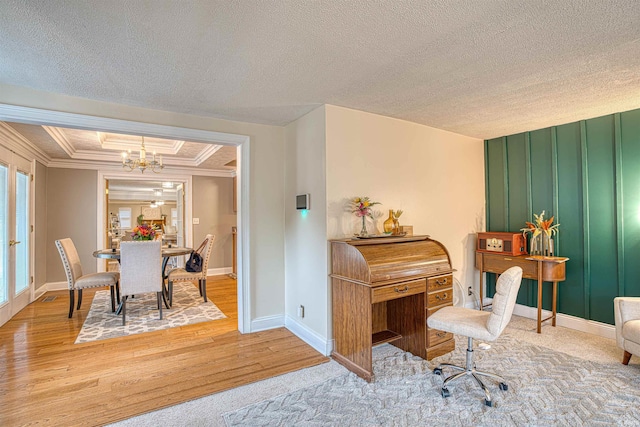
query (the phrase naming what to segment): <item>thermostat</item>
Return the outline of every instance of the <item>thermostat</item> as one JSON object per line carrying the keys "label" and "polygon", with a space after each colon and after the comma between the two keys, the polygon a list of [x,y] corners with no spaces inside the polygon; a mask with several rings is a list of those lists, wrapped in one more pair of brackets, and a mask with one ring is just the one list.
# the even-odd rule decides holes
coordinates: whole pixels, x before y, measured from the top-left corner
{"label": "thermostat", "polygon": [[306,210],[310,209],[310,196],[307,192],[307,194],[297,195],[296,198],[296,209],[301,210]]}

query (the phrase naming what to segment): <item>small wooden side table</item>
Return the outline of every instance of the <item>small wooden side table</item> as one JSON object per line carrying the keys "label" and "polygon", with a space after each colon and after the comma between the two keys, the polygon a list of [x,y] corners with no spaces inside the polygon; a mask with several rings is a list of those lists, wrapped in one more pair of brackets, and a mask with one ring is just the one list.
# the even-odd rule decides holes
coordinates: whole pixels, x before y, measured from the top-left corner
{"label": "small wooden side table", "polygon": [[[526,255],[512,256],[476,251],[476,267],[480,272],[480,292],[481,310],[488,305],[483,305],[483,273],[486,272],[501,274],[509,268],[515,266],[521,267],[523,271],[523,278],[536,280],[538,281],[537,316],[537,333],[541,333],[541,323],[552,319],[552,326],[556,327],[557,301],[557,288],[558,282],[566,280],[566,262],[570,259],[566,257],[532,256]],[[552,315],[542,320],[542,284],[544,281],[553,282]]]}

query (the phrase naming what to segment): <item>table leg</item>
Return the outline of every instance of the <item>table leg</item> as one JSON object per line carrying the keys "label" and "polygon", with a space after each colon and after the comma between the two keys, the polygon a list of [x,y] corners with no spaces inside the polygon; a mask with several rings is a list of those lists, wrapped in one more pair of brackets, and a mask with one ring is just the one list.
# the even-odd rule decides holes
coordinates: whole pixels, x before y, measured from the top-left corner
{"label": "table leg", "polygon": [[557,302],[557,286],[558,282],[553,282],[553,290],[552,311],[552,326],[555,327],[556,325]]}
{"label": "table leg", "polygon": [[537,311],[537,333],[541,334],[542,311],[542,286],[543,282],[542,277],[542,263],[538,261],[538,288]]}
{"label": "table leg", "polygon": [[479,309],[481,311],[483,311],[483,274],[482,267],[481,265],[480,272],[479,291],[480,298]]}

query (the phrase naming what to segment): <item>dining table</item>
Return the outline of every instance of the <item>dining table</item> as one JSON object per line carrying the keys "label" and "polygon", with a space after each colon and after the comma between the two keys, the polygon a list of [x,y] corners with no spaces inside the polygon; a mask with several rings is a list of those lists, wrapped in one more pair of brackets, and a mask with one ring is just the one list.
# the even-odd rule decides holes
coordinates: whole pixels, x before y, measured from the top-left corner
{"label": "dining table", "polygon": [[[171,299],[168,294],[168,290],[164,283],[167,278],[166,268],[170,258],[177,256],[187,255],[192,253],[193,249],[188,247],[162,246],[161,253],[163,259],[161,267],[162,271],[163,287],[163,299],[166,307],[170,308],[169,302]],[[120,262],[120,250],[117,248],[113,248],[109,249],[103,249],[94,251],[92,255],[96,258],[105,259],[114,259]],[[117,310],[116,309],[116,314],[120,313],[122,304],[121,301]]]}

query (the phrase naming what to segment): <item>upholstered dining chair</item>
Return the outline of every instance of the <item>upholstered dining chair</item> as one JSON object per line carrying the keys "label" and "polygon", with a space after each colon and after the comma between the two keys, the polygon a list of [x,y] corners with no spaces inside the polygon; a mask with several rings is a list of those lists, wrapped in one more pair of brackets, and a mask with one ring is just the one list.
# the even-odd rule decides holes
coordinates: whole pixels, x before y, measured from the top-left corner
{"label": "upholstered dining chair", "polygon": [[207,234],[201,245],[205,243],[205,245],[201,252],[203,260],[201,272],[189,272],[182,268],[177,268],[170,270],[167,276],[168,284],[169,304],[172,305],[173,287],[173,282],[180,281],[187,281],[192,282],[197,280],[200,294],[204,299],[205,303],[207,301],[206,288],[206,284],[208,264],[215,239],[215,235]]}
{"label": "upholstered dining chair", "polygon": [[74,307],[74,296],[76,290],[78,295],[77,310],[80,310],[82,301],[82,290],[88,288],[96,288],[108,286],[110,288],[112,312],[115,308],[116,299],[119,303],[119,273],[115,272],[103,272],[84,274],[82,268],[79,256],[73,241],[69,238],[56,240],[55,244],[59,252],[63,265],[67,279],[69,290],[70,302],[68,318],[72,318]]}
{"label": "upholstered dining chair", "polygon": [[124,326],[126,323],[126,306],[128,297],[141,294],[155,292],[157,297],[157,302],[160,321],[162,317],[163,293],[161,242],[159,241],[129,241],[120,243],[120,284],[122,303],[122,321]]}
{"label": "upholstered dining chair", "polygon": [[496,291],[493,298],[491,311],[482,311],[459,307],[444,307],[428,317],[428,327],[468,337],[468,346],[466,354],[466,366],[462,367],[446,363],[441,364],[433,370],[434,374],[441,375],[443,368],[451,368],[460,372],[451,375],[444,380],[441,390],[442,397],[449,397],[450,393],[447,386],[453,381],[466,376],[472,376],[485,393],[485,404],[490,407],[494,405],[488,389],[479,377],[484,376],[499,381],[500,390],[507,390],[508,386],[503,378],[494,374],[476,370],[473,354],[473,339],[488,341],[493,341],[499,337],[509,322],[511,318],[522,279],[522,269],[516,266],[510,268],[500,275],[496,284]]}
{"label": "upholstered dining chair", "polygon": [[632,354],[640,355],[640,297],[616,297],[614,300],[614,312],[616,336],[616,340],[618,347],[624,350],[622,362],[625,366],[629,364]]}

